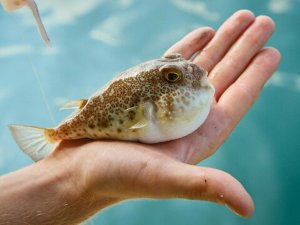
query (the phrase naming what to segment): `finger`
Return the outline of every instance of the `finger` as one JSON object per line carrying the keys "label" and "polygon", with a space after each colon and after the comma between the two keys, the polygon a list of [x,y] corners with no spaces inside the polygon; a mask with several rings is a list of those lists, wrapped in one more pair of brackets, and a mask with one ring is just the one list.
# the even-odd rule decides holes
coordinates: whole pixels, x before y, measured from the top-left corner
{"label": "finger", "polygon": [[[116,142],[113,146],[109,143],[98,142],[98,144],[93,142],[85,146],[84,157],[79,157],[88,159],[89,163],[85,164],[81,162],[85,167],[82,171],[85,182],[91,190],[97,190],[95,195],[108,196],[118,199],[143,198],[183,198],[199,200],[205,200],[227,205],[231,209],[238,214],[242,216],[251,216],[254,206],[251,198],[239,182],[227,173],[218,170],[198,167],[179,162],[157,151],[151,150],[151,146],[147,145],[139,145],[131,143]],[[90,152],[85,150],[90,148]]]}
{"label": "finger", "polygon": [[231,118],[232,125],[230,126],[235,126],[245,114],[256,100],[263,86],[275,71],[278,66],[280,62],[281,56],[277,50],[273,48],[268,48],[260,51],[260,52],[254,59],[242,75],[238,79],[238,80],[229,87],[221,97],[218,103],[228,115],[227,118]]}
{"label": "finger", "polygon": [[209,72],[222,58],[226,53],[231,46],[246,29],[255,21],[255,17],[251,11],[245,10],[240,10],[230,17],[219,29],[214,37],[208,45],[204,49],[195,59],[194,62],[199,65],[203,67]]}
{"label": "finger", "polygon": [[242,216],[247,217],[251,216],[254,210],[254,207],[252,199],[240,183],[230,175],[222,171],[208,168],[202,168],[195,166],[184,164],[176,161],[172,162],[165,161],[162,163],[155,163],[149,162],[135,182],[135,187],[131,187],[132,193],[132,197],[161,198],[181,198],[197,200],[205,200],[222,204],[227,206],[236,213]]}
{"label": "finger", "polygon": [[245,69],[251,60],[263,46],[273,33],[275,27],[274,23],[271,18],[264,16],[259,16],[256,20],[239,39],[220,62],[213,69],[210,74],[210,80],[216,89],[215,96],[218,101],[219,97],[238,77]]}
{"label": "finger", "polygon": [[200,50],[211,40],[215,33],[213,29],[209,27],[204,27],[193,31],[187,35],[169,49],[168,49],[164,55],[170,54],[173,53],[178,53],[182,55],[185,59],[188,59],[192,57],[196,52]]}
{"label": "finger", "polygon": [[85,188],[91,195],[94,199],[108,197],[115,199],[145,198],[184,198],[210,201],[225,204],[234,211],[240,215],[245,216],[251,216],[254,206],[251,198],[239,182],[227,173],[217,170],[188,165],[175,160],[162,153],[151,149],[152,146],[132,143],[116,142],[113,145],[109,142],[90,142],[73,152],[72,156],[76,155],[75,160],[70,160],[73,163],[82,165],[77,172],[79,183],[84,184]]}

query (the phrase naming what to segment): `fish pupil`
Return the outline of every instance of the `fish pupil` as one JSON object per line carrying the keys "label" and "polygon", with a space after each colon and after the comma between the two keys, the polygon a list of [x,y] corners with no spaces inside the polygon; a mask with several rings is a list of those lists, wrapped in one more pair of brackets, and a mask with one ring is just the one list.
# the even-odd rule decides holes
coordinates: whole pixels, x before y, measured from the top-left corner
{"label": "fish pupil", "polygon": [[178,80],[179,79],[179,75],[173,72],[169,73],[167,75],[167,80],[173,82]]}

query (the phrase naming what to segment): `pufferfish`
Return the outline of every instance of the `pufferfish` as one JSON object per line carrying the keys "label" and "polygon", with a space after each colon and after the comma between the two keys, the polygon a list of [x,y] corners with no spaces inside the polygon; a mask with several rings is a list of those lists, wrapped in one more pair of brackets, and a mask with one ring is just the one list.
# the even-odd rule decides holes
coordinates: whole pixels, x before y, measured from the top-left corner
{"label": "pufferfish", "polygon": [[67,140],[87,138],[92,139],[104,139],[134,141],[151,144],[168,141],[180,138],[193,132],[202,124],[208,115],[213,100],[214,92],[213,86],[209,83],[206,71],[192,62],[184,59],[180,54],[170,54],[158,59],[152,60],[133,67],[119,75],[88,99],[68,102],[62,107],[79,109],[55,128],[45,128],[17,125],[9,125],[10,129],[19,147],[35,161],[40,160],[51,154],[62,140]]}

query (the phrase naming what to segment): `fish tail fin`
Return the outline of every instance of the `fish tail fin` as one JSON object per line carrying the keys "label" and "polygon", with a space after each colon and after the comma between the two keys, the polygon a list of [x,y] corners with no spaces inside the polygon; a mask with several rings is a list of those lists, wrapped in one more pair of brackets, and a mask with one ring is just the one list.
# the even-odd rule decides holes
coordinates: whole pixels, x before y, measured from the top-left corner
{"label": "fish tail fin", "polygon": [[53,131],[53,129],[48,129],[36,127],[19,125],[9,125],[10,130],[16,142],[23,152],[30,156],[34,161],[37,161],[42,159],[46,157],[52,153],[58,145],[59,141],[53,141],[49,136],[49,132]]}

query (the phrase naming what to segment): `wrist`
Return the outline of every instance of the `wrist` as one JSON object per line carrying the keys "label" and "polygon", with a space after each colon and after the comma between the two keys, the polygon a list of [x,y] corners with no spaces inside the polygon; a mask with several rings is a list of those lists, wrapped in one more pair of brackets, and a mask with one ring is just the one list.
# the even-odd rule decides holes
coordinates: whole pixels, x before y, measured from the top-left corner
{"label": "wrist", "polygon": [[77,177],[75,171],[72,171],[72,166],[55,158],[50,157],[46,159],[41,161],[40,161],[33,165],[36,171],[38,171],[40,177],[43,176],[44,178],[39,180],[38,187],[39,190],[47,189],[51,192],[55,194],[59,198],[67,203],[75,202],[84,197],[87,189],[85,188]]}
{"label": "wrist", "polygon": [[59,162],[50,158],[49,159],[41,161],[18,171],[11,173],[0,178],[0,200],[1,204],[0,211],[0,224],[4,223],[13,224],[25,223],[32,224],[73,224],[76,222],[80,222],[86,218],[84,213],[78,215],[76,209],[80,210],[80,204],[84,204],[83,192],[79,192],[79,188],[75,189],[72,183],[70,174]]}
{"label": "wrist", "polygon": [[50,156],[50,157],[18,171],[11,173],[0,178],[0,224],[21,224],[19,222],[31,224],[77,224],[83,221],[100,210],[116,202],[116,199],[112,199],[108,197],[99,198],[93,198],[93,193],[90,193],[88,188],[82,183],[83,179],[78,179],[78,166],[74,167],[72,161],[64,160],[58,157]]}
{"label": "wrist", "polygon": [[[89,183],[86,181],[84,168],[83,167],[84,163],[84,159],[77,147],[76,149],[65,144],[59,146],[53,154],[49,157],[37,163],[36,165],[39,163],[43,164],[41,167],[45,168],[48,172],[48,179],[52,181],[54,186],[57,186],[62,195],[70,201],[72,202],[81,200],[85,199],[85,201],[94,200],[90,197],[95,195],[91,190]],[[91,204],[91,202],[88,203]]]}
{"label": "wrist", "polygon": [[47,181],[42,184],[45,187],[51,187],[53,193],[57,193],[57,197],[62,201],[58,204],[64,208],[65,212],[64,211],[65,216],[70,216],[69,221],[74,221],[69,224],[72,224],[74,222],[79,223],[87,219],[101,210],[119,201],[119,200],[105,196],[101,197],[87,184],[85,178],[84,171],[81,171],[82,167],[79,162],[73,165],[72,159],[67,160],[54,159],[50,157],[48,159],[40,163],[46,164],[42,166],[53,171],[48,176]]}
{"label": "wrist", "polygon": [[87,152],[88,147],[90,142],[88,141],[83,140],[79,141],[75,141],[62,143],[54,153],[48,158],[42,161],[45,165],[44,168],[49,168],[52,172],[52,178],[51,178],[60,191],[62,195],[68,203],[73,205],[73,209],[76,213],[88,216],[96,213],[102,209],[121,201],[121,199],[114,198],[106,194],[100,194],[101,186],[95,187],[95,183],[98,179],[91,175],[95,169],[92,162],[93,156]]}

